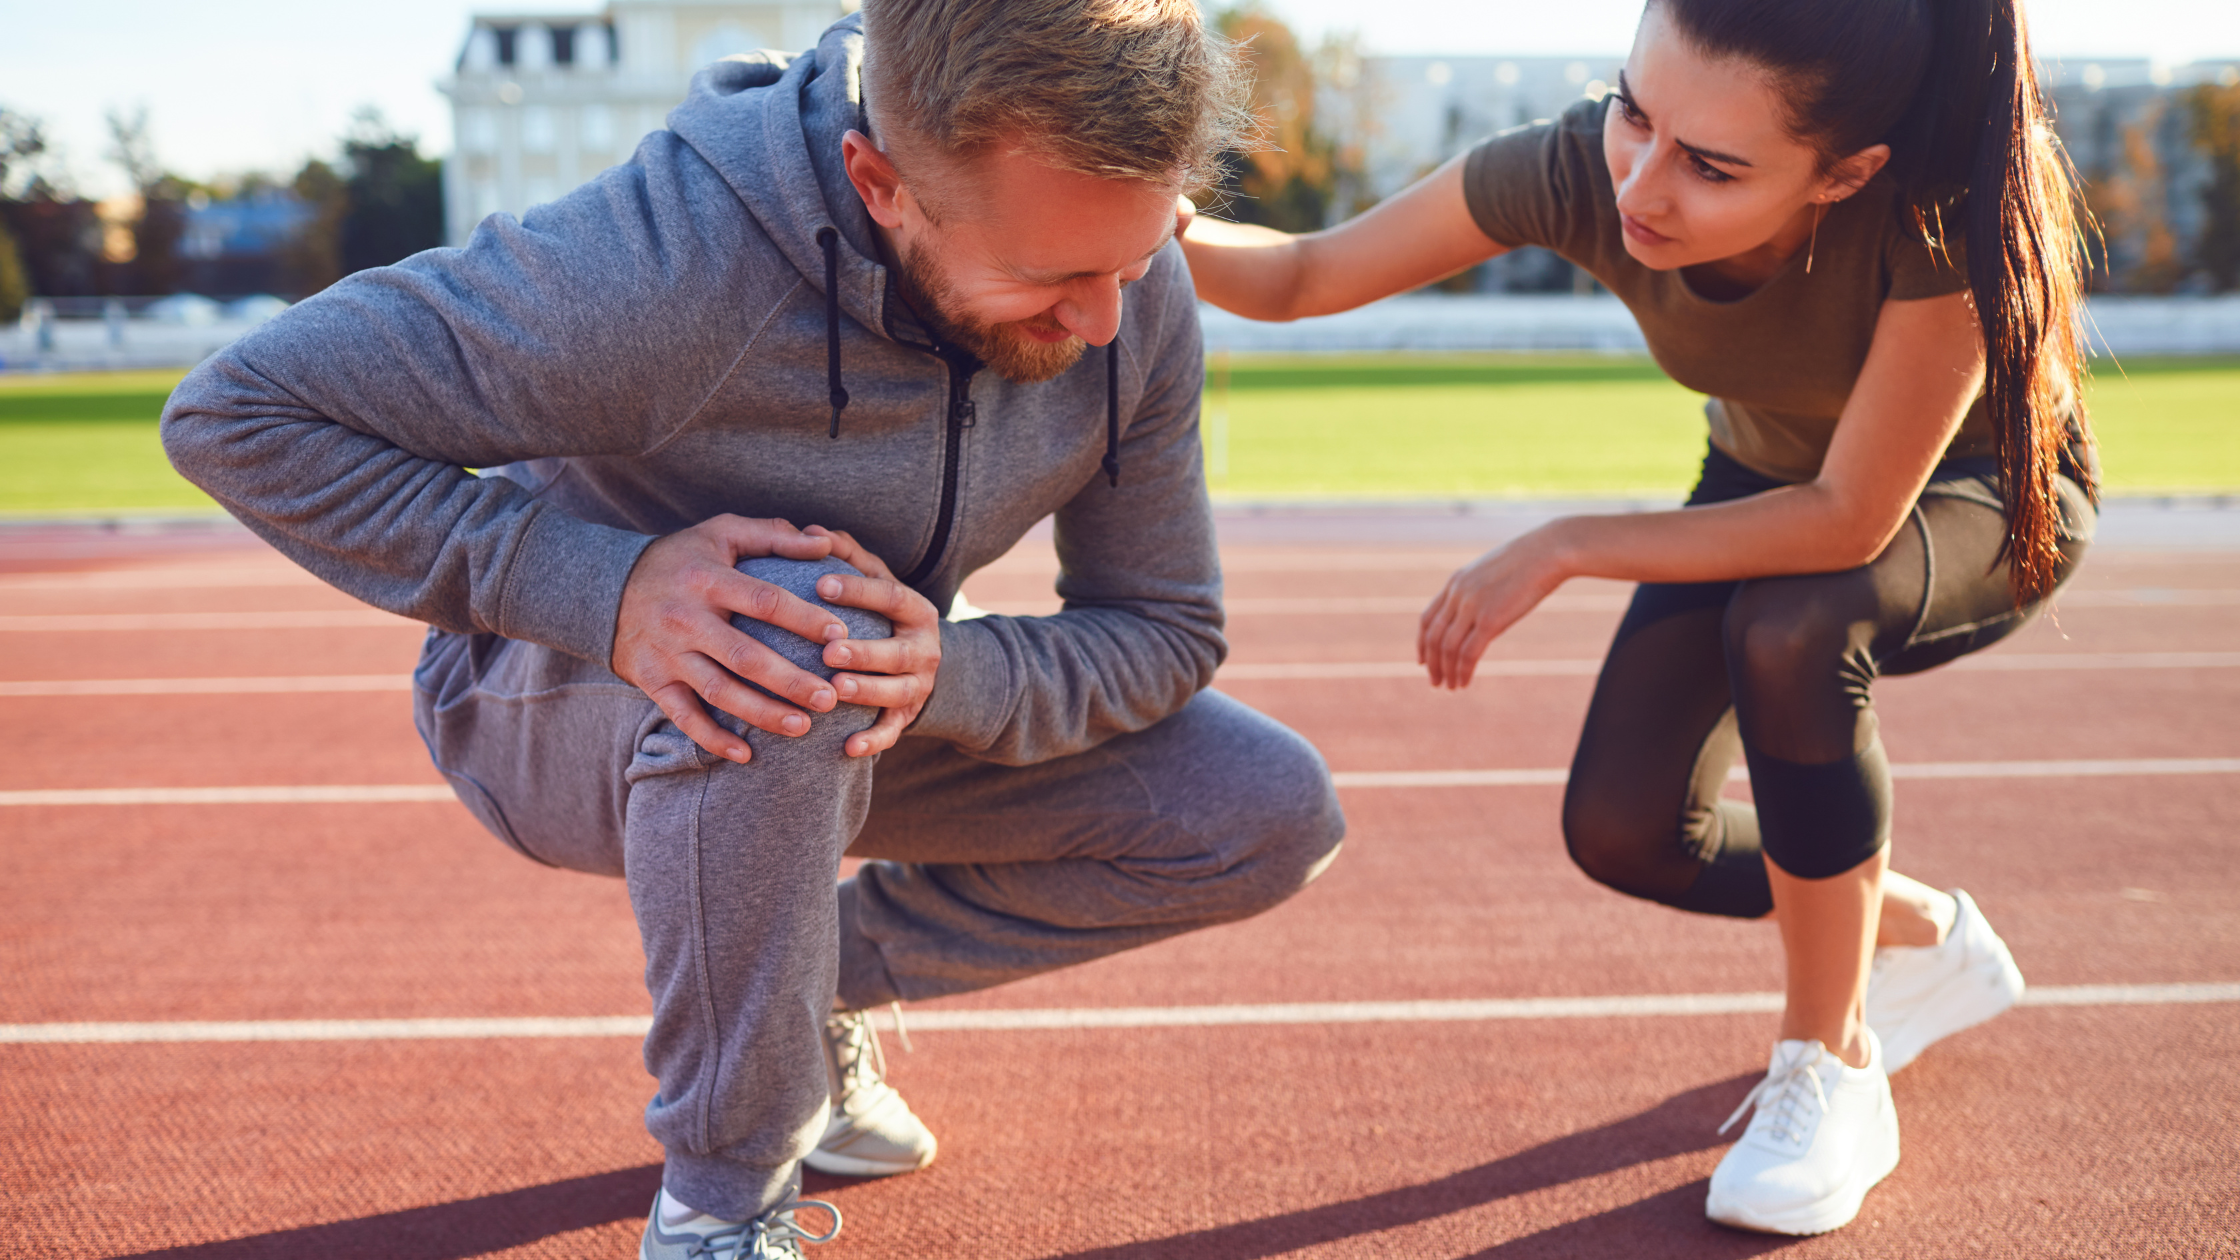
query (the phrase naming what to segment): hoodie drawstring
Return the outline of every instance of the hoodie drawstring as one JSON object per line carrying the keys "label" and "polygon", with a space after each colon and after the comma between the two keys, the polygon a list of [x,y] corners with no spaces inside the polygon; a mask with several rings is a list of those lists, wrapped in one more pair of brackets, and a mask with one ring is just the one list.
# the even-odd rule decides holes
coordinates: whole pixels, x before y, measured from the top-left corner
{"label": "hoodie drawstring", "polygon": [[840,307],[838,293],[838,234],[835,228],[827,226],[817,230],[816,240],[823,253],[825,265],[825,302],[829,396],[832,412],[828,437],[835,439],[839,436],[841,413],[848,404],[849,396],[842,384],[840,357]]}
{"label": "hoodie drawstring", "polygon": [[1107,447],[1102,466],[1112,488],[1118,488],[1120,472],[1119,449],[1119,372],[1120,344],[1116,335],[1108,345],[1106,381],[1107,407]]}

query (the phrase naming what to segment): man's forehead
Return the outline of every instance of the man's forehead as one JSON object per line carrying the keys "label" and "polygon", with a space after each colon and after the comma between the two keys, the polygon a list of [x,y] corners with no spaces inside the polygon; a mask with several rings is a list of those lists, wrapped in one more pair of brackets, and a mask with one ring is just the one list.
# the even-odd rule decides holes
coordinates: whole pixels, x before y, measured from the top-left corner
{"label": "man's forehead", "polygon": [[1156,254],[1173,237],[1175,191],[1140,180],[1105,178],[1052,166],[1024,148],[983,153],[947,171],[943,192],[945,217],[957,217],[1017,277],[1042,284],[1130,270]]}

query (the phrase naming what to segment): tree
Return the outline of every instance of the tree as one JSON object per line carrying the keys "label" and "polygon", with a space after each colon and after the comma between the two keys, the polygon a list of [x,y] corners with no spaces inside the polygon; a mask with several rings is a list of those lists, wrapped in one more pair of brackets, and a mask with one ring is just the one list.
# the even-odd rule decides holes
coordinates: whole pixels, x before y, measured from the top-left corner
{"label": "tree", "polygon": [[[40,179],[35,164],[47,148],[41,124],[35,119],[0,108],[0,197],[12,198],[21,185],[37,184]],[[0,217],[0,323],[17,320],[32,291],[22,255],[4,217]]]}
{"label": "tree", "polygon": [[1250,152],[1231,152],[1223,162],[1229,173],[1221,191],[1234,199],[1222,210],[1237,220],[1294,232],[1323,228],[1337,189],[1335,145],[1314,126],[1316,80],[1313,68],[1290,28],[1256,4],[1222,11],[1215,20],[1222,35],[1244,46],[1254,77],[1250,107],[1260,123],[1264,144]]}
{"label": "tree", "polygon": [[28,276],[14,238],[8,231],[4,221],[0,221],[0,323],[12,322],[18,319],[31,294]]}
{"label": "tree", "polygon": [[2240,288],[2240,85],[2222,87],[2203,84],[2186,93],[2193,140],[2209,162],[2211,179],[2202,191],[2207,220],[2195,248],[2196,259],[2218,292]]}
{"label": "tree", "polygon": [[341,258],[341,227],[350,207],[346,182],[329,163],[311,158],[292,181],[291,192],[308,206],[313,214],[284,256],[283,269],[288,289],[298,297],[317,293],[344,275]]}
{"label": "tree", "polygon": [[141,207],[131,226],[134,249],[126,290],[149,294],[166,294],[176,291],[183,268],[178,248],[186,226],[185,200],[193,188],[188,182],[164,170],[155,152],[144,105],[127,115],[112,109],[106,117],[113,144],[109,157],[123,167],[141,197]]}
{"label": "tree", "polygon": [[389,132],[376,112],[369,110],[360,113],[353,135],[344,143],[347,207],[338,227],[338,260],[343,273],[395,263],[415,253],[443,244],[443,204],[440,161],[418,155],[416,138]]}

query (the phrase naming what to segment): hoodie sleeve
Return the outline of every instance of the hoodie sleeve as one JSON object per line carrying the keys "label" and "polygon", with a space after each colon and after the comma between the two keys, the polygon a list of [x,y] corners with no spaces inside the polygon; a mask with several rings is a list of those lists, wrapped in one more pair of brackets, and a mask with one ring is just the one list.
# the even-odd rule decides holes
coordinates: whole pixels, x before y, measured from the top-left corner
{"label": "hoodie sleeve", "polygon": [[667,132],[654,133],[633,161],[521,219],[488,218],[464,248],[428,251],[395,266],[357,273],[283,314],[195,369],[174,392],[162,416],[162,441],[176,468],[266,540],[320,578],[376,606],[456,632],[491,632],[607,663],[623,583],[651,536],[571,517],[513,481],[466,472],[535,458],[641,453],[687,423],[751,336],[731,259],[746,256],[747,215],[694,213],[735,200],[715,172]]}
{"label": "hoodie sleeve", "polygon": [[1045,617],[991,616],[943,625],[943,659],[936,687],[912,732],[947,740],[969,754],[1002,764],[1027,764],[1084,751],[1117,734],[1143,729],[1178,711],[1209,683],[1226,653],[1218,556],[1203,470],[1198,421],[1205,366],[1192,287],[1178,248],[1171,245],[1141,293],[1157,303],[1149,318],[1123,332],[1122,397],[1132,376],[1142,379],[1140,402],[1124,416],[1120,485],[1112,488],[1101,472],[1055,514],[1061,612]]}

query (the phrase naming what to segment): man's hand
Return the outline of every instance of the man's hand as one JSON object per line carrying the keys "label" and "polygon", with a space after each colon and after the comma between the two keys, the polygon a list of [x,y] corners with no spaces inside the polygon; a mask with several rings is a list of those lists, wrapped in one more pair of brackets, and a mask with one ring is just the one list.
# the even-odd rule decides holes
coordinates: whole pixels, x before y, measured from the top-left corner
{"label": "man's hand", "polygon": [[[789,522],[722,515],[656,541],[642,553],[622,593],[610,669],[647,694],[679,729],[706,751],[741,764],[752,758],[747,742],[717,724],[702,705],[703,700],[761,730],[792,737],[807,733],[811,722],[802,709],[827,713],[838,702],[832,684],[793,665],[729,623],[731,614],[741,614],[824,644],[846,637],[846,626],[830,613],[778,587],[735,571],[742,558],[774,555],[797,560],[820,560],[834,549],[829,537],[797,531]],[[795,704],[785,704],[741,682],[746,678]]]}
{"label": "man's hand", "polygon": [[841,700],[884,710],[874,725],[846,740],[847,755],[860,758],[886,750],[917,717],[933,690],[941,655],[941,617],[931,602],[895,578],[884,562],[844,532],[811,525],[804,534],[829,541],[832,556],[855,567],[864,577],[827,574],[818,581],[817,594],[829,603],[861,608],[884,615],[892,624],[892,638],[828,642],[823,662],[839,671],[831,681]]}

